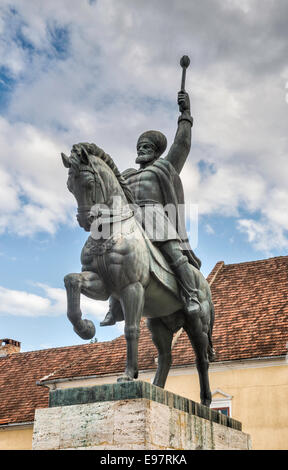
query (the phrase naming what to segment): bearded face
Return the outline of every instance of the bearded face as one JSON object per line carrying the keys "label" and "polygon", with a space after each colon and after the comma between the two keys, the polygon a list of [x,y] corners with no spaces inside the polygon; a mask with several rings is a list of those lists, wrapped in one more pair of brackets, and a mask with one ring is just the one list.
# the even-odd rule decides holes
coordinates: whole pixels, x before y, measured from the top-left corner
{"label": "bearded face", "polygon": [[143,141],[139,141],[137,145],[137,154],[136,163],[142,165],[144,165],[156,159],[158,156],[155,145],[151,142],[147,140]]}

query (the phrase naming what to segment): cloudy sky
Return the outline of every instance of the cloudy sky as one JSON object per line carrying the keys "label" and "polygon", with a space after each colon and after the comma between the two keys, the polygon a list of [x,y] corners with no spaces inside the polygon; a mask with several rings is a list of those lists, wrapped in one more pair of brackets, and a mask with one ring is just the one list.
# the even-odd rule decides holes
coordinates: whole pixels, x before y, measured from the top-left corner
{"label": "cloudy sky", "polygon": [[[74,332],[66,317],[66,299],[62,279],[67,273],[80,271],[80,251],[88,235],[75,223],[76,204],[66,187],[67,171],[62,165],[60,152],[69,153],[72,145],[80,141],[95,142],[113,157],[121,171],[134,165],[136,140],[141,132],[152,128],[164,131],[171,146],[175,134],[178,115],[177,96],[181,80],[180,58],[184,54],[189,55],[191,63],[187,73],[186,88],[190,95],[194,123],[192,148],[182,176],[187,202],[198,209],[198,227],[194,226],[191,242],[202,262],[203,275],[207,275],[219,259],[228,264],[288,254],[288,195],[287,186],[288,164],[288,65],[287,0],[137,0],[1,0],[0,11],[0,282],[0,337],[21,340],[23,351],[84,343]],[[95,319],[97,340],[103,341],[119,335],[121,328],[100,328],[98,323],[105,315],[107,304],[82,298],[82,307],[86,318]]]}

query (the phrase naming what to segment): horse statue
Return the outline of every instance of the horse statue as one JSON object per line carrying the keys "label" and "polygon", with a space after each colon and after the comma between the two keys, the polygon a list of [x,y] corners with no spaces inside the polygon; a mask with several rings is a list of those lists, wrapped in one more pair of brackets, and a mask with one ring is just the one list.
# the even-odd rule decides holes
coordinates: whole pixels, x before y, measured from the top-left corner
{"label": "horse statue", "polygon": [[184,310],[177,280],[168,263],[157,247],[151,243],[135,214],[131,201],[129,189],[111,157],[94,144],[81,143],[73,146],[69,157],[61,153],[64,166],[69,169],[67,187],[76,199],[78,206],[77,218],[80,226],[90,234],[82,250],[81,256],[82,272],[67,274],[64,280],[67,293],[67,315],[77,334],[84,340],[93,338],[95,334],[95,327],[92,321],[82,318],[80,303],[80,294],[96,300],[106,300],[111,296],[118,301],[125,324],[124,332],[127,345],[126,367],[124,375],[118,381],[131,381],[138,377],[138,342],[140,331],[140,321],[142,316],[147,317],[147,324],[158,352],[158,363],[153,385],[164,388],[172,360],[171,352],[173,335],[182,328],[186,331],[195,353],[200,385],[200,398],[203,405],[209,406],[211,402],[211,395],[208,376],[209,360],[213,360],[212,335],[214,312],[209,284],[198,269],[190,265],[198,292],[200,314],[190,315]]}

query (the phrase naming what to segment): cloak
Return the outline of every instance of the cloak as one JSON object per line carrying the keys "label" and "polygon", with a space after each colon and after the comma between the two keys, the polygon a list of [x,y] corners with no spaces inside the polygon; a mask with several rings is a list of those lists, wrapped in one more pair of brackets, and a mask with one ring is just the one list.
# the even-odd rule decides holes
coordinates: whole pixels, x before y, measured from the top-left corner
{"label": "cloak", "polygon": [[[163,195],[165,205],[171,204],[178,208],[179,206],[184,209],[184,194],[182,182],[179,175],[172,164],[167,160],[159,157],[154,163],[146,167],[144,171],[148,171],[152,172],[157,176]],[[191,247],[188,239],[185,222],[185,219],[183,211],[176,210],[176,220],[170,219],[181,239],[183,247],[183,252],[188,259],[189,263],[196,267],[199,270],[201,266],[201,260],[196,256]],[[125,178],[137,172],[137,169],[128,169],[121,174]]]}

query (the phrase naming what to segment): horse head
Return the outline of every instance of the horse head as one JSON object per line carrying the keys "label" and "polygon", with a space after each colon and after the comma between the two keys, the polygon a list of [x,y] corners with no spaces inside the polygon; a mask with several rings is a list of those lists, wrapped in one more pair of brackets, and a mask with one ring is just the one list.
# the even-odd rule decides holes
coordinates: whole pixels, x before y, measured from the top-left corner
{"label": "horse head", "polygon": [[77,214],[77,219],[80,226],[86,231],[90,231],[90,229],[93,218],[91,214],[91,210],[93,206],[98,205],[105,204],[106,200],[106,192],[105,187],[96,156],[92,154],[89,148],[92,144],[81,143],[73,145],[70,157],[61,152],[61,155],[64,166],[69,169],[68,174],[67,186],[69,191],[73,194],[77,202],[78,207]]}
{"label": "horse head", "polygon": [[[113,202],[113,198],[117,197],[124,205],[129,204],[134,204],[133,196],[123,177],[121,175],[112,158],[100,148],[93,144],[85,143],[73,144],[70,157],[62,153],[61,155],[64,166],[69,169],[68,176],[67,186],[69,190],[73,194],[77,201],[78,206],[77,219],[80,226],[89,231],[96,212],[102,207],[109,208]],[[91,212],[92,206],[94,210]]]}

